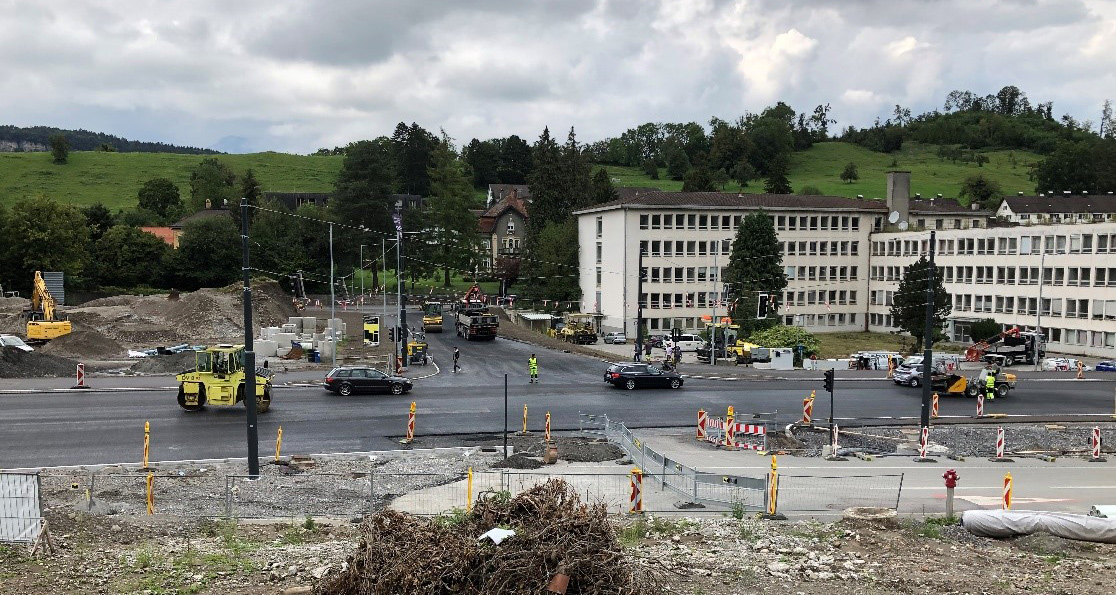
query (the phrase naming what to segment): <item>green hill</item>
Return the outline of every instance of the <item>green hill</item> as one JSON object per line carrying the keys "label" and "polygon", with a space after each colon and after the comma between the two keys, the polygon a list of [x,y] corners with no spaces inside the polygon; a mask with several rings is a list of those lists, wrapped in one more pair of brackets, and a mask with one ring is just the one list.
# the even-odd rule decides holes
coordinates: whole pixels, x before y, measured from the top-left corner
{"label": "green hill", "polygon": [[[983,167],[963,162],[952,163],[937,156],[937,146],[922,145],[915,142],[905,142],[901,150],[888,154],[876,152],[845,142],[824,142],[792,155],[789,179],[796,192],[808,185],[817,187],[824,195],[882,197],[886,194],[886,172],[892,170],[912,171],[912,192],[928,196],[939,194],[955,199],[965,178],[978,172],[999,183],[1006,193],[1024,192],[1031,195],[1035,184],[1027,178],[1031,165],[1041,159],[1039,155],[1025,151],[996,150],[983,152],[990,160]],[[617,185],[625,187],[654,187],[669,191],[681,190],[683,182],[666,179],[653,180],[637,167],[604,166]],[[857,164],[860,179],[852,184],[840,181],[840,174],[849,162]],[[735,182],[729,183],[724,190],[763,193],[763,181],[758,179],[742,190]],[[665,170],[660,170],[660,175],[665,177]]]}
{"label": "green hill", "polygon": [[[792,155],[790,180],[796,192],[808,185],[817,187],[822,193],[840,196],[882,197],[885,193],[885,171],[896,169],[912,171],[912,191],[928,196],[940,193],[947,197],[956,197],[963,181],[969,175],[981,173],[1000,183],[1005,192],[1033,192],[1034,184],[1027,177],[1030,165],[1041,159],[1037,154],[1023,151],[990,151],[983,153],[991,160],[982,167],[970,163],[942,161],[936,154],[937,147],[907,141],[899,152],[887,154],[874,152],[849,143],[826,142]],[[190,171],[206,156],[162,153],[71,152],[67,165],[53,165],[50,153],[0,153],[0,204],[8,205],[20,198],[40,194],[82,206],[101,202],[112,210],[134,208],[138,189],[149,179],[166,176],[177,184],[184,198],[188,196]],[[306,156],[268,152],[264,153],[215,156],[239,174],[252,168],[265,191],[327,192],[332,190],[334,181],[343,161],[343,156]],[[638,168],[607,166],[608,173],[624,187],[655,187],[670,191],[680,190],[683,183],[666,179],[652,180]],[[858,164],[860,179],[850,184],[840,181],[840,173],[848,162]],[[742,189],[735,182],[727,185],[725,191],[763,192],[761,179]]]}
{"label": "green hill", "polygon": [[[162,153],[70,152],[68,164],[54,165],[50,152],[0,153],[0,204],[9,206],[20,198],[42,194],[63,202],[84,206],[101,202],[112,211],[135,208],[138,189],[151,178],[164,177],[176,182],[184,199],[190,195],[189,181],[191,169],[208,156]],[[330,192],[343,160],[342,156],[305,156],[268,152],[252,154],[222,155],[214,157],[241,174],[252,168],[264,191]]]}

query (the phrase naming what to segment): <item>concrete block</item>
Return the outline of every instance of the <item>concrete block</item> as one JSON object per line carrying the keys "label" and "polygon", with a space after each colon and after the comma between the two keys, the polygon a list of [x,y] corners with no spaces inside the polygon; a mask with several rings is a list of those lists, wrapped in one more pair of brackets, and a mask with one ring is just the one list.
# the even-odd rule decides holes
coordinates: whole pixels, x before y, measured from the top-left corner
{"label": "concrete block", "polygon": [[290,348],[291,346],[291,341],[298,339],[297,335],[290,333],[284,333],[280,332],[275,334],[269,339],[275,341],[278,345]]}
{"label": "concrete block", "polygon": [[278,346],[276,352],[276,357],[283,357],[287,355],[292,349],[288,346]]}
{"label": "concrete block", "polygon": [[316,332],[317,328],[317,319],[314,317],[303,317],[302,329],[301,333],[310,334]]}
{"label": "concrete block", "polygon": [[301,324],[288,323],[281,326],[281,332],[286,333],[297,333],[301,331]]}
{"label": "concrete block", "polygon": [[277,354],[278,342],[271,340],[261,340],[255,342],[254,349],[258,357],[275,357]]}

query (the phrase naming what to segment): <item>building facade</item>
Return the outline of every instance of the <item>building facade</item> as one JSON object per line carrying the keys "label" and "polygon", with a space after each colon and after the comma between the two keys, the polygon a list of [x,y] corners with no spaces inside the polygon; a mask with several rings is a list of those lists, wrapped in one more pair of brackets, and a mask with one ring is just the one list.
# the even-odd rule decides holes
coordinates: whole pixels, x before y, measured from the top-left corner
{"label": "building facade", "polygon": [[[779,238],[788,287],[775,299],[781,321],[815,332],[854,331],[896,332],[889,311],[905,267],[928,252],[929,230],[937,230],[937,261],[955,305],[947,330],[954,341],[968,341],[968,324],[980,319],[992,317],[1003,325],[1032,329],[1040,325],[1046,331],[1051,350],[1080,355],[1112,356],[1116,327],[1116,256],[1110,268],[1103,255],[1116,254],[1116,223],[989,227],[992,212],[971,210],[948,198],[909,199],[909,173],[891,172],[887,200],[848,199],[843,197],[707,193],[625,192],[622,199],[577,212],[581,311],[601,314],[601,331],[623,331],[634,337],[638,302],[642,300],[646,329],[653,333],[673,328],[701,330],[705,321],[726,315],[721,280],[741,218],[761,208],[771,218]],[[637,295],[641,249],[646,273],[642,296]]]}
{"label": "building facade", "polygon": [[1073,195],[1066,193],[1059,195],[1051,193],[1034,196],[1017,195],[1004,197],[996,212],[997,217],[1008,222],[1023,225],[1069,223],[1094,223],[1110,221],[1116,221],[1116,197],[1111,193],[1104,195]]}
{"label": "building facade", "polygon": [[526,225],[528,217],[528,205],[526,200],[519,197],[517,188],[513,187],[505,193],[501,193],[502,198],[491,203],[488,209],[479,215],[478,222],[483,253],[482,266],[490,270],[496,268],[502,259],[514,262],[516,267],[522,254],[526,233]]}

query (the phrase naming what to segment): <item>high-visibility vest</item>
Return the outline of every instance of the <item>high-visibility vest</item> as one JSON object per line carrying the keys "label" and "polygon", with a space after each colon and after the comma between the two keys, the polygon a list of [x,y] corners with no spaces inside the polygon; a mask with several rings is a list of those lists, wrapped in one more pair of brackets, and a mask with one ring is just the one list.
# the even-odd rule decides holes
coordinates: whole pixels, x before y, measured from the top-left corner
{"label": "high-visibility vest", "polygon": [[995,375],[990,373],[986,378],[986,388],[990,390],[995,389]]}
{"label": "high-visibility vest", "polygon": [[529,358],[529,367],[530,371],[535,372],[536,372],[538,367],[537,360],[536,358]]}

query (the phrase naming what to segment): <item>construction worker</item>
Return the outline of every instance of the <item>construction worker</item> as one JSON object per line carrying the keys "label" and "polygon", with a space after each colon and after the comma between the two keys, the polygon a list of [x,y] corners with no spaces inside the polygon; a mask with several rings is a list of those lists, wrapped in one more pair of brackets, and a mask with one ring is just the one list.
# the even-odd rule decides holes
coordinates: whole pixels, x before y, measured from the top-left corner
{"label": "construction worker", "polygon": [[453,363],[453,372],[455,373],[460,370],[459,361],[460,353],[458,347],[455,347],[453,353],[452,357]]}
{"label": "construction worker", "polygon": [[995,393],[996,371],[994,368],[990,368],[987,372],[985,383],[986,389],[986,399],[991,400],[995,398]]}
{"label": "construction worker", "polygon": [[538,364],[536,356],[532,353],[528,361],[528,365],[530,374],[530,383],[538,383]]}

